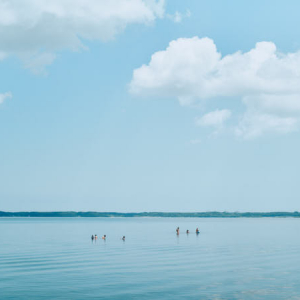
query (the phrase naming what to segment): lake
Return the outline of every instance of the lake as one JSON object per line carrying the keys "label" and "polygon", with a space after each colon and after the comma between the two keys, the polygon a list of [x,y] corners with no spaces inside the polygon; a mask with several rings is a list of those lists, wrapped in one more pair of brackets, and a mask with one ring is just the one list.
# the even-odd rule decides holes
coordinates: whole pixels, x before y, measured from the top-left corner
{"label": "lake", "polygon": [[[0,218],[0,299],[166,299],[300,299],[300,219],[286,218],[240,218],[234,219],[220,218],[36,218]],[[92,242],[91,234],[98,234],[98,240]],[[176,227],[180,226],[180,235],[176,236]],[[100,239],[103,234],[108,235],[106,240]],[[196,235],[195,230],[199,226],[200,234]],[[122,235],[126,235],[126,241],[121,240]],[[191,230],[189,236],[185,233],[187,229]]]}

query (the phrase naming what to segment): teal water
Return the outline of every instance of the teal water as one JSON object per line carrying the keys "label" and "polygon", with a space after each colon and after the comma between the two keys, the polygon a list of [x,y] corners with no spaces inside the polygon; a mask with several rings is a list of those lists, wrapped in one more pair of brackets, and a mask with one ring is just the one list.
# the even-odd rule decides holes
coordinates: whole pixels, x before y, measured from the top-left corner
{"label": "teal water", "polygon": [[[208,219],[166,218],[1,218],[0,223],[0,299],[226,299],[300,299],[300,219]],[[108,235],[106,241],[99,239],[95,242],[91,241],[90,236],[96,233],[100,238],[104,234]],[[180,236],[176,237],[175,230],[178,225],[181,230]],[[194,234],[196,227],[200,229],[200,235]],[[123,235],[127,236],[125,243],[120,239]],[[186,229],[190,229],[190,235],[185,234]]]}

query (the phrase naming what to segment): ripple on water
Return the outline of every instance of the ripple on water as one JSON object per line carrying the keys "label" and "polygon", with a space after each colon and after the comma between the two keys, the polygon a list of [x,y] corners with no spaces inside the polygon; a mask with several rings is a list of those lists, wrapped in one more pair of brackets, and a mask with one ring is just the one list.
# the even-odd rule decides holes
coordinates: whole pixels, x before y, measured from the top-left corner
{"label": "ripple on water", "polygon": [[[300,244],[298,233],[300,228],[299,221],[294,219],[205,219],[129,219],[101,219],[72,220],[58,219],[50,221],[46,219],[21,219],[0,220],[1,229],[0,234],[1,245],[0,250],[0,283],[1,299],[145,299],[298,299],[300,294],[300,280],[298,275],[300,270]],[[175,236],[175,230],[177,226],[190,229],[198,227],[202,229],[199,236],[194,234]],[[95,232],[108,235],[106,242],[101,239],[91,242],[90,235]],[[125,233],[126,242],[119,240]],[[18,232],[18,238],[14,237],[13,232]]]}

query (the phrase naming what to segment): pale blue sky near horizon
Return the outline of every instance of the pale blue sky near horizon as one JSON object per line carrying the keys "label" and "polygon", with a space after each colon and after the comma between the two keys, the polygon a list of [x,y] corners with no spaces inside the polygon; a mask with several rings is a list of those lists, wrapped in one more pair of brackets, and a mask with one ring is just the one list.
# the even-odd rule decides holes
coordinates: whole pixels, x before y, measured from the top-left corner
{"label": "pale blue sky near horizon", "polygon": [[[0,63],[0,94],[10,92],[12,97],[7,97],[0,106],[0,211],[59,211],[63,210],[136,212],[143,211],[292,211],[299,210],[300,135],[297,112],[293,111],[286,118],[296,121],[294,126],[281,128],[276,122],[276,128],[266,127],[262,124],[258,135],[251,138],[244,138],[231,132],[242,117],[245,110],[245,103],[239,99],[245,95],[224,96],[220,95],[192,105],[181,105],[175,97],[168,94],[171,84],[165,86],[163,91],[152,88],[138,94],[130,93],[130,86],[134,71],[144,65],[148,66],[152,55],[157,52],[166,50],[170,42],[182,38],[190,39],[196,36],[200,39],[207,37],[214,41],[218,51],[224,56],[239,51],[244,54],[254,48],[258,41],[273,42],[281,53],[294,53],[300,50],[300,21],[298,14],[300,3],[296,1],[210,1],[165,1],[164,15],[147,24],[129,24],[110,40],[104,41],[96,37],[81,40],[87,48],[77,51],[60,45],[55,49],[41,49],[56,54],[56,59],[37,72],[26,66],[24,59],[25,52],[17,52],[17,47],[23,48],[24,39],[14,40],[14,47]],[[230,118],[221,124],[203,125],[203,117],[211,111],[230,110]],[[9,25],[0,23],[0,58],[2,49],[2,33]],[[183,15],[180,22],[174,22],[173,18],[176,11]],[[39,38],[32,37],[31,43],[39,43]],[[277,111],[276,120],[282,113]],[[197,117],[202,120],[197,126]]]}

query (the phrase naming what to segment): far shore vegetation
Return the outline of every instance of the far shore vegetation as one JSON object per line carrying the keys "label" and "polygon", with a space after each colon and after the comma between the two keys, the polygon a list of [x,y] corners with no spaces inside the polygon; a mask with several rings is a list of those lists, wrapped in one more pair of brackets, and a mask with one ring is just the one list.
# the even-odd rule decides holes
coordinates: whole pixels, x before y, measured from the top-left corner
{"label": "far shore vegetation", "polygon": [[293,212],[219,212],[215,211],[207,212],[149,212],[131,213],[109,212],[95,212],[91,211],[87,212],[63,211],[59,212],[8,212],[0,211],[0,217],[165,217],[169,217],[176,218],[174,217],[189,218],[251,218],[274,217],[289,217],[300,218],[300,212],[297,211]]}

